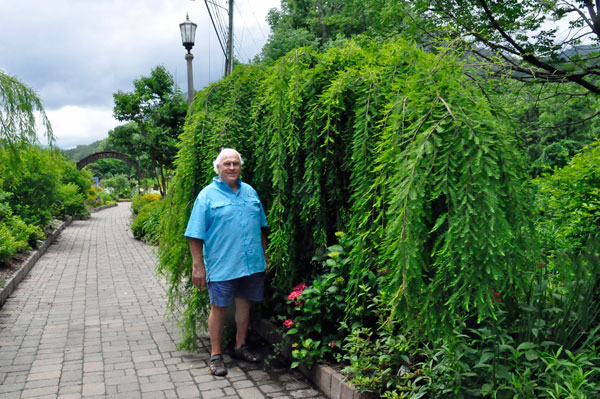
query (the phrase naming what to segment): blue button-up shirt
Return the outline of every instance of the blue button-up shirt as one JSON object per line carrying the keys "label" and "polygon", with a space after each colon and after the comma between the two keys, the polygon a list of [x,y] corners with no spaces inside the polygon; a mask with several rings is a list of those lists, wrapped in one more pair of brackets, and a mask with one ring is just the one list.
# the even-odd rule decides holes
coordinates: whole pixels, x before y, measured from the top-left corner
{"label": "blue button-up shirt", "polygon": [[203,252],[207,281],[225,281],[265,271],[266,265],[261,239],[261,228],[268,226],[264,210],[256,192],[251,186],[239,180],[239,186],[237,194],[225,183],[215,176],[212,183],[204,188],[197,196],[185,233],[185,237],[200,239],[204,241]]}

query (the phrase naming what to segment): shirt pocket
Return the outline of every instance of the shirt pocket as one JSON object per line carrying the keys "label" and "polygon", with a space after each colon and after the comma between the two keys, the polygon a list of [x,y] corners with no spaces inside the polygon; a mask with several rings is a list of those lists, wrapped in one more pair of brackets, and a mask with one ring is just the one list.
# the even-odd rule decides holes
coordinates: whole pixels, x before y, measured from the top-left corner
{"label": "shirt pocket", "polygon": [[251,216],[254,217],[258,217],[260,210],[260,202],[257,198],[253,197],[248,197],[244,199],[244,208],[246,214]]}
{"label": "shirt pocket", "polygon": [[234,215],[234,212],[232,204],[230,201],[219,201],[210,203],[211,219],[216,223],[233,219]]}

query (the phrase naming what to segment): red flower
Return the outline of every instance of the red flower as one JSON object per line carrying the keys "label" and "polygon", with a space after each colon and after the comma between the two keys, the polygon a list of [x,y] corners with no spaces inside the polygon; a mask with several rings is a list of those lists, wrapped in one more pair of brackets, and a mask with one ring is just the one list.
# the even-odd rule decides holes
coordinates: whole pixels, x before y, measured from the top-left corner
{"label": "red flower", "polygon": [[333,348],[337,346],[337,345],[336,341],[333,341],[329,343],[329,346]]}
{"label": "red flower", "polygon": [[298,298],[307,287],[307,283],[300,283],[300,284],[294,287],[292,291],[288,296],[288,300],[293,301],[294,301],[296,305],[300,305],[302,304],[295,300]]}
{"label": "red flower", "polygon": [[288,319],[283,323],[285,327],[290,328],[294,325],[295,325],[295,322],[290,319]]}
{"label": "red flower", "polygon": [[500,301],[501,303],[501,295],[500,293],[495,291],[492,288],[492,294],[494,298],[495,301],[499,303]]}
{"label": "red flower", "polygon": [[546,264],[545,262],[538,262],[537,265],[538,267],[543,268],[547,265]]}
{"label": "red flower", "polygon": [[288,300],[292,301],[296,301],[294,300],[301,295],[301,291],[292,291],[288,296]]}
{"label": "red flower", "polygon": [[294,287],[292,291],[297,291],[301,293],[303,290],[307,288],[307,284],[305,283],[301,283]]}

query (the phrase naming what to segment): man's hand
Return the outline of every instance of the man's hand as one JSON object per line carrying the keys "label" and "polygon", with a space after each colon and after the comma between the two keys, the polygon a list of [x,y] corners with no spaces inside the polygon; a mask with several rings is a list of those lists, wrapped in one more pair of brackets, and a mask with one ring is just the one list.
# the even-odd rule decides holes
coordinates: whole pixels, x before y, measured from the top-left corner
{"label": "man's hand", "polygon": [[196,287],[202,291],[203,291],[206,285],[206,272],[204,267],[199,265],[194,264],[193,266],[192,277],[192,282]]}
{"label": "man's hand", "polygon": [[194,286],[201,290],[204,290],[206,283],[206,272],[205,267],[203,261],[203,241],[199,239],[189,238],[190,251],[192,256],[192,264],[193,268],[192,275],[192,282]]}

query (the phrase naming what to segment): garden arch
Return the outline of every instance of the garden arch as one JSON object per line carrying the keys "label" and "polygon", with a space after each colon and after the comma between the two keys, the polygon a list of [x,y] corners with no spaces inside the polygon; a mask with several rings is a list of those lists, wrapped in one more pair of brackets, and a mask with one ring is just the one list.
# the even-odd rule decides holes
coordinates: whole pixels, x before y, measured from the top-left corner
{"label": "garden arch", "polygon": [[141,177],[141,171],[139,165],[137,161],[128,157],[127,155],[114,151],[101,151],[89,155],[77,162],[77,169],[80,170],[87,165],[91,163],[100,159],[107,158],[112,158],[121,160],[127,163],[132,166],[136,169],[136,174]]}

